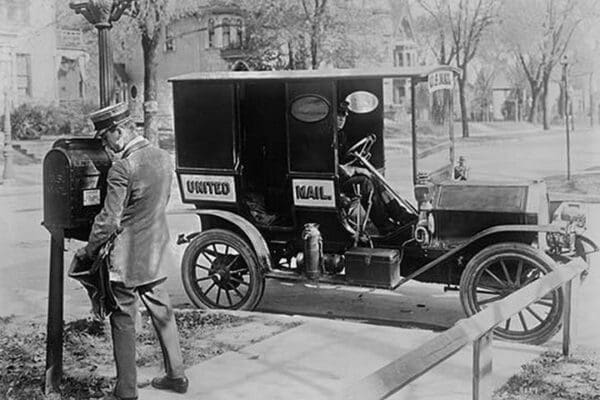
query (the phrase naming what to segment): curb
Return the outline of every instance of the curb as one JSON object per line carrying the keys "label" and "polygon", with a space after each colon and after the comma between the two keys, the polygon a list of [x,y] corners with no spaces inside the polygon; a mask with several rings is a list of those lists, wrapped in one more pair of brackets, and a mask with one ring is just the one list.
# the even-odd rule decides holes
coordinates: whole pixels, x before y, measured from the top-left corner
{"label": "curb", "polygon": [[593,204],[600,203],[600,195],[593,195],[579,194],[556,192],[551,192],[547,194],[549,195],[550,202],[561,202],[570,201],[575,202],[588,203]]}

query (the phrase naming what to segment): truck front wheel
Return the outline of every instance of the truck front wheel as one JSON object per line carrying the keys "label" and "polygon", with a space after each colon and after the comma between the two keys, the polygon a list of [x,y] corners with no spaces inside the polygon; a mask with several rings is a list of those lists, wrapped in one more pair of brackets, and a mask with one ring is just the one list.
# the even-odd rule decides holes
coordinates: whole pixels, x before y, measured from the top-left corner
{"label": "truck front wheel", "polygon": [[[492,303],[500,300],[552,271],[555,263],[549,256],[539,250],[525,244],[516,242],[494,244],[483,249],[470,260],[462,274],[460,282],[460,299],[466,314],[470,316],[480,311]],[[505,340],[531,344],[542,344],[555,335],[561,327],[564,298],[562,289],[558,288],[525,308],[496,327],[494,331],[495,335]]]}

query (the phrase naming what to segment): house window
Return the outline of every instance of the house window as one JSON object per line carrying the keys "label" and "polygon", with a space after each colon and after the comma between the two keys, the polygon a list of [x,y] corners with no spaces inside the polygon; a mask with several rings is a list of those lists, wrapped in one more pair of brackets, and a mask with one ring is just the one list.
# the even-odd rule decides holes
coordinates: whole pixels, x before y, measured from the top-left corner
{"label": "house window", "polygon": [[242,47],[243,45],[243,38],[242,21],[241,19],[237,19],[236,23],[237,29],[236,33],[237,37],[237,43],[239,47]]}
{"label": "house window", "polygon": [[175,50],[175,39],[173,33],[173,32],[170,26],[166,26],[165,29],[165,52],[171,52]]}
{"label": "house window", "polygon": [[411,58],[411,54],[407,52],[406,55],[406,65],[410,67],[412,65]]}
{"label": "house window", "polygon": [[17,93],[22,96],[31,96],[31,58],[29,54],[16,54],[17,84]]}
{"label": "house window", "polygon": [[215,34],[215,23],[213,18],[210,18],[208,21],[207,31],[208,35],[208,47],[210,48],[214,47],[215,43],[214,44]]}
{"label": "house window", "polygon": [[222,23],[222,44],[223,48],[227,48],[231,47],[231,31],[230,20],[227,18],[223,18]]}
{"label": "house window", "polygon": [[396,67],[400,67],[404,66],[404,46],[399,45],[401,46],[396,46],[394,50],[394,66]]}

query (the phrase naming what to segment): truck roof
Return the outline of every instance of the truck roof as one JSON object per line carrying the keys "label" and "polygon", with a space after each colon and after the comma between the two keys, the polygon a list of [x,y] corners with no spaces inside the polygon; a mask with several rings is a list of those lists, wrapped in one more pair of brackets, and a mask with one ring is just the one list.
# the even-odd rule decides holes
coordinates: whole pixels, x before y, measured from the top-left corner
{"label": "truck roof", "polygon": [[460,70],[454,67],[445,65],[429,65],[431,66],[398,67],[363,69],[334,69],[312,70],[289,70],[267,71],[231,71],[209,72],[197,72],[185,74],[170,78],[169,81],[234,81],[257,80],[295,80],[318,79],[341,79],[372,78],[416,78],[420,80],[425,80],[430,73],[440,70],[448,70],[452,71],[456,74],[460,74]]}

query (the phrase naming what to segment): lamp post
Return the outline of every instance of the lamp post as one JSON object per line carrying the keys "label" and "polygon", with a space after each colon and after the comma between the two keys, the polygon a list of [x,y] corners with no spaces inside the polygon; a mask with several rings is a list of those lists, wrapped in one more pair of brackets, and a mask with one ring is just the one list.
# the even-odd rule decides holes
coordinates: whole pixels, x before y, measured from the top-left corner
{"label": "lamp post", "polygon": [[566,54],[561,57],[560,62],[563,68],[562,73],[564,100],[563,108],[565,120],[566,136],[567,165],[567,180],[571,180],[570,145],[570,130],[568,104],[569,104],[568,87],[568,66],[569,60]]}
{"label": "lamp post", "polygon": [[91,0],[83,2],[74,2],[69,4],[71,9],[85,17],[87,21],[94,25],[98,31],[99,69],[100,101],[100,107],[105,107],[110,105],[113,92],[113,63],[112,48],[110,38],[110,30],[112,27],[112,23],[118,21],[124,12],[129,6],[132,0]]}

